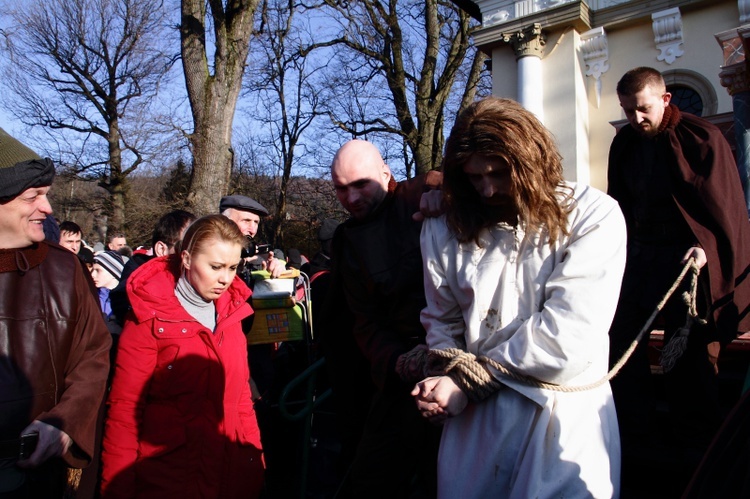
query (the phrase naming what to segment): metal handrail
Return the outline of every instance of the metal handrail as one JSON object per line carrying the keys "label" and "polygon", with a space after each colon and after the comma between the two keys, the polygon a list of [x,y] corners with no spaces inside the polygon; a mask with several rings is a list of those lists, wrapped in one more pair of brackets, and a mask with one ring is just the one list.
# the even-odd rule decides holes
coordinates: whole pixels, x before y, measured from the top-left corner
{"label": "metal handrail", "polygon": [[[290,421],[298,421],[307,416],[312,415],[313,411],[333,393],[330,387],[317,397],[315,395],[315,381],[317,381],[317,371],[325,365],[325,359],[321,358],[316,361],[307,368],[288,383],[283,390],[279,398],[279,408],[281,413],[284,418]],[[307,381],[307,391],[304,406],[298,411],[294,413],[290,412],[287,406],[293,402],[286,400],[290,397],[291,392],[305,381]]]}
{"label": "metal handrail", "polygon": [[[279,409],[282,416],[289,421],[299,421],[304,419],[302,460],[299,484],[300,488],[300,498],[306,497],[312,427],[312,417],[315,410],[323,402],[331,396],[332,392],[330,387],[317,397],[315,393],[315,387],[317,379],[317,371],[325,365],[325,359],[321,357],[288,383],[283,390],[279,398]],[[288,405],[292,403],[287,400],[293,390],[306,382],[306,394],[303,406],[297,412],[292,413]]]}

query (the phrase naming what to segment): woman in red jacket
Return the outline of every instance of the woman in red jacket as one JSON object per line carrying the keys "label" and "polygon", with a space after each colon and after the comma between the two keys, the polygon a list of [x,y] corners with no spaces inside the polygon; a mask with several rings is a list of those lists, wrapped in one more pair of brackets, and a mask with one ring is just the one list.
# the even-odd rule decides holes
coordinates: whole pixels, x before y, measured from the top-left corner
{"label": "woman in red jacket", "polygon": [[102,492],[104,498],[254,498],[261,493],[264,469],[259,431],[251,399],[245,337],[241,329],[241,320],[253,312],[247,300],[251,292],[235,274],[246,239],[232,221],[221,215],[211,215],[199,219],[188,228],[178,254],[155,259],[141,266],[128,280],[127,289],[133,309],[126,322],[120,340],[105,426],[102,459]]}

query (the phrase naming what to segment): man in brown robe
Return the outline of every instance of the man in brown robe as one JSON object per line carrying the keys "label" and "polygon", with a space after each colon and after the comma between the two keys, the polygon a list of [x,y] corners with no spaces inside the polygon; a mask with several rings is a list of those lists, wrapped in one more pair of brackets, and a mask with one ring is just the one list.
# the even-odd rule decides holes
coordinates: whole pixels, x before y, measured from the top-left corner
{"label": "man in brown robe", "polygon": [[[613,140],[609,154],[608,193],[620,203],[628,227],[628,257],[618,309],[610,331],[612,364],[618,361],[644,325],[689,258],[693,258],[700,270],[697,302],[699,314],[707,322],[695,321],[689,325],[687,347],[664,377],[670,420],[669,428],[653,433],[653,387],[647,349],[647,336],[612,383],[619,418],[623,448],[623,494],[630,481],[628,459],[644,457],[639,441],[648,446],[658,434],[671,437],[680,478],[676,483],[679,491],[701,457],[721,421],[717,382],[719,350],[749,328],[750,283],[746,278],[750,262],[750,228],[739,178],[730,147],[719,130],[705,120],[682,112],[673,104],[661,74],[652,68],[636,68],[625,74],[618,84],[617,90],[621,105],[629,122]],[[664,327],[666,343],[685,325],[688,309],[681,296],[687,286],[682,286],[664,306],[657,324]]]}

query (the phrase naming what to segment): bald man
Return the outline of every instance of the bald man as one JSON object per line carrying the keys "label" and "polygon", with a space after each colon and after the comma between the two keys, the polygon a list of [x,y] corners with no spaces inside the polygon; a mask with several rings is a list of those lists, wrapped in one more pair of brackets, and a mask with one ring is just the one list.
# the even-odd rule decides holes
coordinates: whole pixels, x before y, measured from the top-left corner
{"label": "bald man", "polygon": [[411,218],[418,209],[423,191],[439,187],[442,177],[437,171],[398,184],[377,148],[367,141],[353,140],[343,145],[332,161],[331,174],[337,197],[351,217],[338,228],[333,239],[331,285],[322,319],[325,325],[320,331],[342,424],[343,449],[341,458],[347,475],[344,497],[433,497],[435,493],[435,469],[440,430],[421,417],[409,395],[418,374],[410,373],[404,355],[416,348],[425,348],[425,332],[420,323],[420,311],[425,305],[421,255],[419,243],[421,223]]}

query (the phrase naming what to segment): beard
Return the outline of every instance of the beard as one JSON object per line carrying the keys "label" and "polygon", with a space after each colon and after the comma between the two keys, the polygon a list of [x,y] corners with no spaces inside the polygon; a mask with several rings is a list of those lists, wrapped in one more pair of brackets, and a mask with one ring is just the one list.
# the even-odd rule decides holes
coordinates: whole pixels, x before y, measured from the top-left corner
{"label": "beard", "polygon": [[516,225],[518,217],[518,211],[515,205],[513,198],[509,196],[497,196],[489,199],[482,199],[480,208],[482,216],[489,224],[494,225],[498,223],[507,223],[511,225]]}

